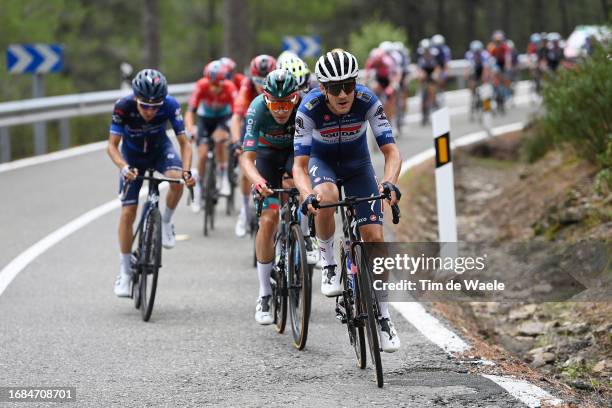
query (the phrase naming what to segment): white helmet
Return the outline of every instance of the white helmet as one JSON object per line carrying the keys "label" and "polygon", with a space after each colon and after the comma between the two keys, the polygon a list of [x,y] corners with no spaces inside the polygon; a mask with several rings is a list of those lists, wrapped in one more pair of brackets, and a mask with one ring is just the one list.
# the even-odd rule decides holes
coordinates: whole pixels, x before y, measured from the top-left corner
{"label": "white helmet", "polygon": [[290,51],[286,50],[288,51],[284,51],[278,56],[277,61],[277,65],[279,66],[286,60],[292,59],[294,58],[298,58],[297,54],[293,53],[295,52]]}
{"label": "white helmet", "polygon": [[345,51],[330,51],[318,58],[315,68],[315,72],[317,79],[320,83],[326,83],[332,81],[340,81],[357,77],[359,72],[357,60],[355,56]]}
{"label": "white helmet", "polygon": [[444,45],[445,43],[445,38],[440,34],[435,34],[431,39],[432,42],[434,46]]}
{"label": "white helmet", "polygon": [[473,52],[483,51],[483,44],[482,42],[478,40],[475,40],[470,43],[470,50]]}
{"label": "white helmet", "polygon": [[547,37],[548,41],[552,41],[553,42],[557,41],[557,42],[561,40],[561,36],[559,33],[555,32],[550,32],[552,33],[548,33]]}
{"label": "white helmet", "polygon": [[289,57],[281,59],[279,56],[280,63],[277,65],[282,69],[287,70],[293,74],[297,81],[299,89],[308,83],[310,76],[310,71],[307,65],[303,60],[296,56],[294,57]]}
{"label": "white helmet", "polygon": [[391,41],[384,41],[379,44],[379,48],[383,49],[386,52],[388,52],[394,49],[394,45],[393,44]]}

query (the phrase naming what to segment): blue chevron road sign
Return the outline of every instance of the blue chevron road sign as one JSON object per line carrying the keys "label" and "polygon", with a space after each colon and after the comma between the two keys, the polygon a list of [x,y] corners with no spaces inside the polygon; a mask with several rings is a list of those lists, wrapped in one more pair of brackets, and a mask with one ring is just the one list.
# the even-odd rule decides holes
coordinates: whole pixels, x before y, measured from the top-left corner
{"label": "blue chevron road sign", "polygon": [[283,50],[291,51],[297,54],[300,58],[307,57],[316,57],[320,55],[321,42],[320,37],[316,36],[286,36],[283,40]]}
{"label": "blue chevron road sign", "polygon": [[63,69],[63,46],[56,44],[11,44],[7,49],[6,57],[7,59],[7,68],[9,73],[20,74],[26,73],[33,74],[39,74],[59,72]]}

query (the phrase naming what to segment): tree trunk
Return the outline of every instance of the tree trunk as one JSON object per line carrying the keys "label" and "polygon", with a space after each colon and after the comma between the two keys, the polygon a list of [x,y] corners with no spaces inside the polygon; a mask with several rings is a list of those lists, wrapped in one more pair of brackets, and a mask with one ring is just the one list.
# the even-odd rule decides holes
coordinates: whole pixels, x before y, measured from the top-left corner
{"label": "tree trunk", "polygon": [[247,17],[248,9],[248,3],[244,0],[225,0],[223,14],[224,28],[223,55],[231,58],[235,60],[239,68],[247,65],[250,53],[249,44],[250,44],[249,21]]}
{"label": "tree trunk", "polygon": [[437,33],[441,34],[446,33],[446,24],[445,5],[445,1],[443,0],[438,0],[437,5]]}
{"label": "tree trunk", "polygon": [[570,32],[570,27],[568,18],[567,7],[567,0],[559,0],[559,7],[561,18],[562,29],[561,30],[563,37],[566,37]]}
{"label": "tree trunk", "polygon": [[533,0],[532,4],[533,10],[531,15],[532,19],[532,27],[531,32],[538,32],[547,29],[545,20],[545,16],[543,4],[543,0]]}
{"label": "tree trunk", "polygon": [[144,44],[144,63],[145,67],[159,69],[160,62],[161,58],[160,53],[159,4],[158,0],[144,0],[144,4],[142,17]]}
{"label": "tree trunk", "polygon": [[208,61],[220,57],[217,44],[211,40],[210,34],[217,21],[216,10],[216,0],[208,0],[208,5],[209,9],[207,23],[207,29],[209,36],[209,50]]}
{"label": "tree trunk", "polygon": [[476,29],[477,25],[476,18],[476,14],[477,0],[464,0],[464,7],[465,25],[464,29],[468,44],[472,41],[476,39]]}
{"label": "tree trunk", "polygon": [[511,15],[512,2],[509,0],[504,0],[503,4],[502,13],[502,28],[506,34],[506,38],[512,38]]}
{"label": "tree trunk", "polygon": [[609,7],[608,0],[601,0],[602,9],[603,15],[603,22],[605,22],[609,21],[610,16],[609,13]]}

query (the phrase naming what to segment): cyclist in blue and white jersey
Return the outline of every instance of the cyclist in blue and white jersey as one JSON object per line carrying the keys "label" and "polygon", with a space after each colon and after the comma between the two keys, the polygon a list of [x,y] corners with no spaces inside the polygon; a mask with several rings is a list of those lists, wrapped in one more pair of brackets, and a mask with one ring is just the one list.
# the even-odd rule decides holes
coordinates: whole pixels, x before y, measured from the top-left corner
{"label": "cyclist in blue and white jersey", "polygon": [[470,43],[470,48],[465,54],[465,58],[470,64],[466,71],[466,76],[468,77],[469,87],[472,91],[482,83],[487,81],[488,73],[488,65],[489,53],[484,49],[484,45],[480,40],[475,40]]}
{"label": "cyclist in blue and white jersey", "polygon": [[[327,203],[337,201],[339,197],[336,180],[342,177],[346,195],[362,197],[376,195],[386,189],[391,190],[391,204],[397,203],[401,194],[396,186],[401,166],[401,158],[392,134],[392,129],[379,100],[371,90],[362,85],[357,85],[358,67],[356,57],[345,51],[331,51],[320,57],[316,64],[315,71],[320,87],[308,93],[299,106],[295,124],[293,176],[295,183],[304,199],[302,210],[307,210],[316,215],[315,220],[318,240],[323,263],[321,289],[324,296],[333,297],[340,295],[342,290],[333,249],[335,228],[334,209],[314,209],[317,202]],[[382,202],[378,200],[370,203],[360,203],[357,208],[357,223],[364,242],[384,242]],[[386,352],[396,351],[401,344],[390,318],[386,296],[381,293],[380,300],[381,314],[378,318],[382,348]],[[372,164],[367,144],[367,127],[368,123],[373,131],[378,145],[385,159],[383,184],[378,183]]]}
{"label": "cyclist in blue and white jersey", "polygon": [[[179,103],[172,97],[167,95],[167,83],[165,78],[158,70],[146,69],[139,72],[132,81],[133,94],[119,99],[115,104],[113,112],[107,151],[111,159],[120,170],[120,185],[130,181],[127,193],[123,199],[119,225],[120,269],[115,285],[114,292],[118,297],[130,297],[131,267],[130,263],[134,220],[136,216],[139,192],[142,185],[142,180],[136,180],[137,175],[143,175],[147,169],[152,168],[170,178],[183,178],[188,186],[193,186],[195,182],[190,171],[192,153],[190,143],[185,134],[184,124]],[[162,245],[168,249],[174,247],[176,242],[171,218],[182,194],[183,185],[171,183],[167,196],[166,208],[162,216]],[[180,145],[181,157],[177,154],[165,131],[169,121]]]}
{"label": "cyclist in blue and white jersey", "polygon": [[439,67],[440,67],[439,84],[440,91],[442,94],[445,90],[445,84],[447,76],[448,70],[448,64],[451,59],[451,51],[449,47],[445,42],[445,38],[440,34],[436,34],[431,38],[431,42],[433,46],[436,50],[435,57]]}

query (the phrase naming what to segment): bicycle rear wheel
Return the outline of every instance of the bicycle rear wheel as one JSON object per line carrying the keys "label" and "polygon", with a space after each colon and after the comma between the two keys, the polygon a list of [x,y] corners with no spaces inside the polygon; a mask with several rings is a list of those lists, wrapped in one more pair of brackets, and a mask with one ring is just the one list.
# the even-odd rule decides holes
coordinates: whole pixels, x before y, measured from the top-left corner
{"label": "bicycle rear wheel", "polygon": [[341,261],[342,269],[341,273],[343,284],[343,296],[342,296],[349,339],[350,343],[354,349],[357,362],[357,366],[361,369],[365,369],[367,365],[366,346],[363,320],[360,318],[362,313],[360,304],[356,301],[358,289],[355,278],[349,280],[347,268],[347,254],[343,249],[341,252]]}
{"label": "bicycle rear wheel", "polygon": [[215,168],[214,161],[209,157],[206,163],[203,185],[204,203],[204,211],[203,230],[204,236],[208,236],[209,230],[215,229],[214,228],[215,196],[216,192]]}
{"label": "bicycle rear wheel", "polygon": [[304,239],[299,225],[295,224],[291,226],[290,234],[288,277],[289,308],[292,326],[294,345],[298,350],[303,350],[306,344],[311,306],[311,280]]}
{"label": "bicycle rear wheel", "polygon": [[360,243],[354,245],[353,250],[354,259],[358,269],[358,274],[359,296],[361,300],[366,320],[366,330],[371,358],[375,367],[377,384],[379,388],[382,388],[384,383],[383,378],[382,364],[380,352],[380,343],[379,343],[377,322],[378,310],[376,300],[376,296],[373,287],[370,273],[365,252]]}
{"label": "bicycle rear wheel", "polygon": [[143,321],[149,321],[152,313],[155,299],[159,269],[161,265],[161,216],[158,209],[154,208],[149,213],[146,218],[142,236],[143,240],[140,249],[141,258],[140,269],[140,300],[141,312]]}

